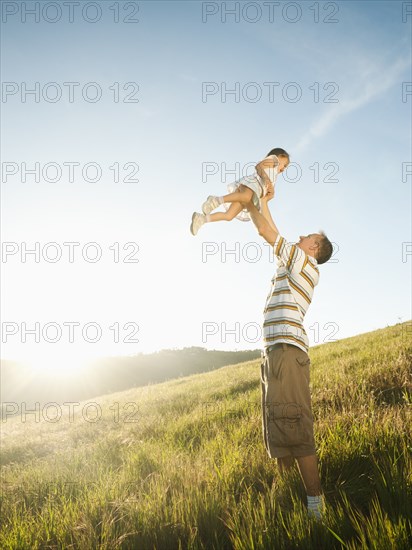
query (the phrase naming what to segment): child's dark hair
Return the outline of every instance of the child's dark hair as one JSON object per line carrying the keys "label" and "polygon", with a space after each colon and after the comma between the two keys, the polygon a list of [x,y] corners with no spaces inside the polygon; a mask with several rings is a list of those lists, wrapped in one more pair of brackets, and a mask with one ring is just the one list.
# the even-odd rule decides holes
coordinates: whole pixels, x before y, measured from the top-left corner
{"label": "child's dark hair", "polygon": [[286,157],[290,163],[290,157],[289,155],[284,149],[280,148],[273,148],[267,155],[267,156],[274,155],[282,157]]}

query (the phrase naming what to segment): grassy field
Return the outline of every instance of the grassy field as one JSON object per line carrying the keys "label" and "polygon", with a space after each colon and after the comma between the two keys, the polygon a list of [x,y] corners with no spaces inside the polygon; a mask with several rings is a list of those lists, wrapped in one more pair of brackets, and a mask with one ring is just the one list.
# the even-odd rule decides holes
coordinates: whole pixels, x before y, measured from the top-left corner
{"label": "grassy field", "polygon": [[1,520],[0,547],[6,549],[66,548],[95,549],[123,548],[128,549],[326,549],[337,548],[408,549],[412,547],[412,433],[411,400],[412,326],[410,322],[311,348],[311,382],[316,441],[326,504],[326,517],[321,525],[306,516],[306,495],[297,470],[292,471],[285,480],[279,477],[275,461],[269,458],[263,445],[260,403],[260,361],[254,361],[90,400],[77,404],[40,404],[37,414],[25,414],[23,403],[18,404],[19,415],[3,417],[1,455]]}

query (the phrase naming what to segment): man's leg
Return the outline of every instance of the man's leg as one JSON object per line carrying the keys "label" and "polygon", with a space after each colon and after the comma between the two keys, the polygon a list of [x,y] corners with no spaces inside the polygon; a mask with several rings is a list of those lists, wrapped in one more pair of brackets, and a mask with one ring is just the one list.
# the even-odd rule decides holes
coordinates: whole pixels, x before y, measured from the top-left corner
{"label": "man's leg", "polygon": [[293,456],[287,456],[285,457],[277,458],[277,462],[280,474],[282,475],[287,471],[293,468],[294,464],[295,461]]}
{"label": "man's leg", "polygon": [[[317,458],[315,454],[310,456],[302,457],[295,457],[298,463],[299,469],[306,491],[307,495],[312,496],[322,495],[322,491],[318,468]],[[277,458],[278,467],[281,474],[293,468],[295,460],[294,456],[286,456],[288,457]]]}
{"label": "man's leg", "polygon": [[280,348],[276,348],[270,352],[262,369],[262,378],[265,382],[262,395],[262,404],[265,419],[264,428],[266,446],[270,456],[276,455],[276,451],[280,448],[292,448],[296,451],[302,452],[307,450],[310,454],[306,456],[284,456],[277,459],[281,476],[294,465],[294,459],[296,458],[307,495],[308,512],[319,520],[323,509],[323,498],[321,491],[313,431],[313,421],[309,386],[310,376],[309,368],[310,360],[307,354],[297,348],[283,344]]}
{"label": "man's leg", "polygon": [[300,457],[296,457],[303,482],[304,483],[307,495],[312,496],[317,496],[322,494],[321,484],[319,475],[317,457],[316,455],[309,455],[311,456]]}
{"label": "man's leg", "polygon": [[320,480],[316,454],[303,457],[296,457],[302,479],[304,483],[307,495],[307,506],[309,515],[320,521],[324,512],[324,497],[322,493],[321,484]]}

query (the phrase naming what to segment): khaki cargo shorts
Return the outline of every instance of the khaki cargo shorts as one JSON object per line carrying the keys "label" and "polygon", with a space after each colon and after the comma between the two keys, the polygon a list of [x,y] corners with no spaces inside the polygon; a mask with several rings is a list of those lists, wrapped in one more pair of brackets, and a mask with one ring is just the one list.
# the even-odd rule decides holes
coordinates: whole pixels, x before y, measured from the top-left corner
{"label": "khaki cargo shorts", "polygon": [[264,442],[268,453],[271,458],[308,456],[316,454],[313,427],[313,420],[309,385],[310,379],[310,360],[308,354],[296,346],[280,343],[262,358],[261,369],[262,425]]}

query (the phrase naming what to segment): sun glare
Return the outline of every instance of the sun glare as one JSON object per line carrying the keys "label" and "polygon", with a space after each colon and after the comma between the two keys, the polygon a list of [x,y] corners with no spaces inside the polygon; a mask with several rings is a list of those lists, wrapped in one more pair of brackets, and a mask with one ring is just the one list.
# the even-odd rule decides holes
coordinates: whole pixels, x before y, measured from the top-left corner
{"label": "sun glare", "polygon": [[33,373],[33,375],[42,377],[45,376],[56,379],[67,378],[80,375],[84,372],[91,358],[71,351],[66,351],[63,353],[46,353],[35,355],[25,358],[23,362],[28,366]]}

